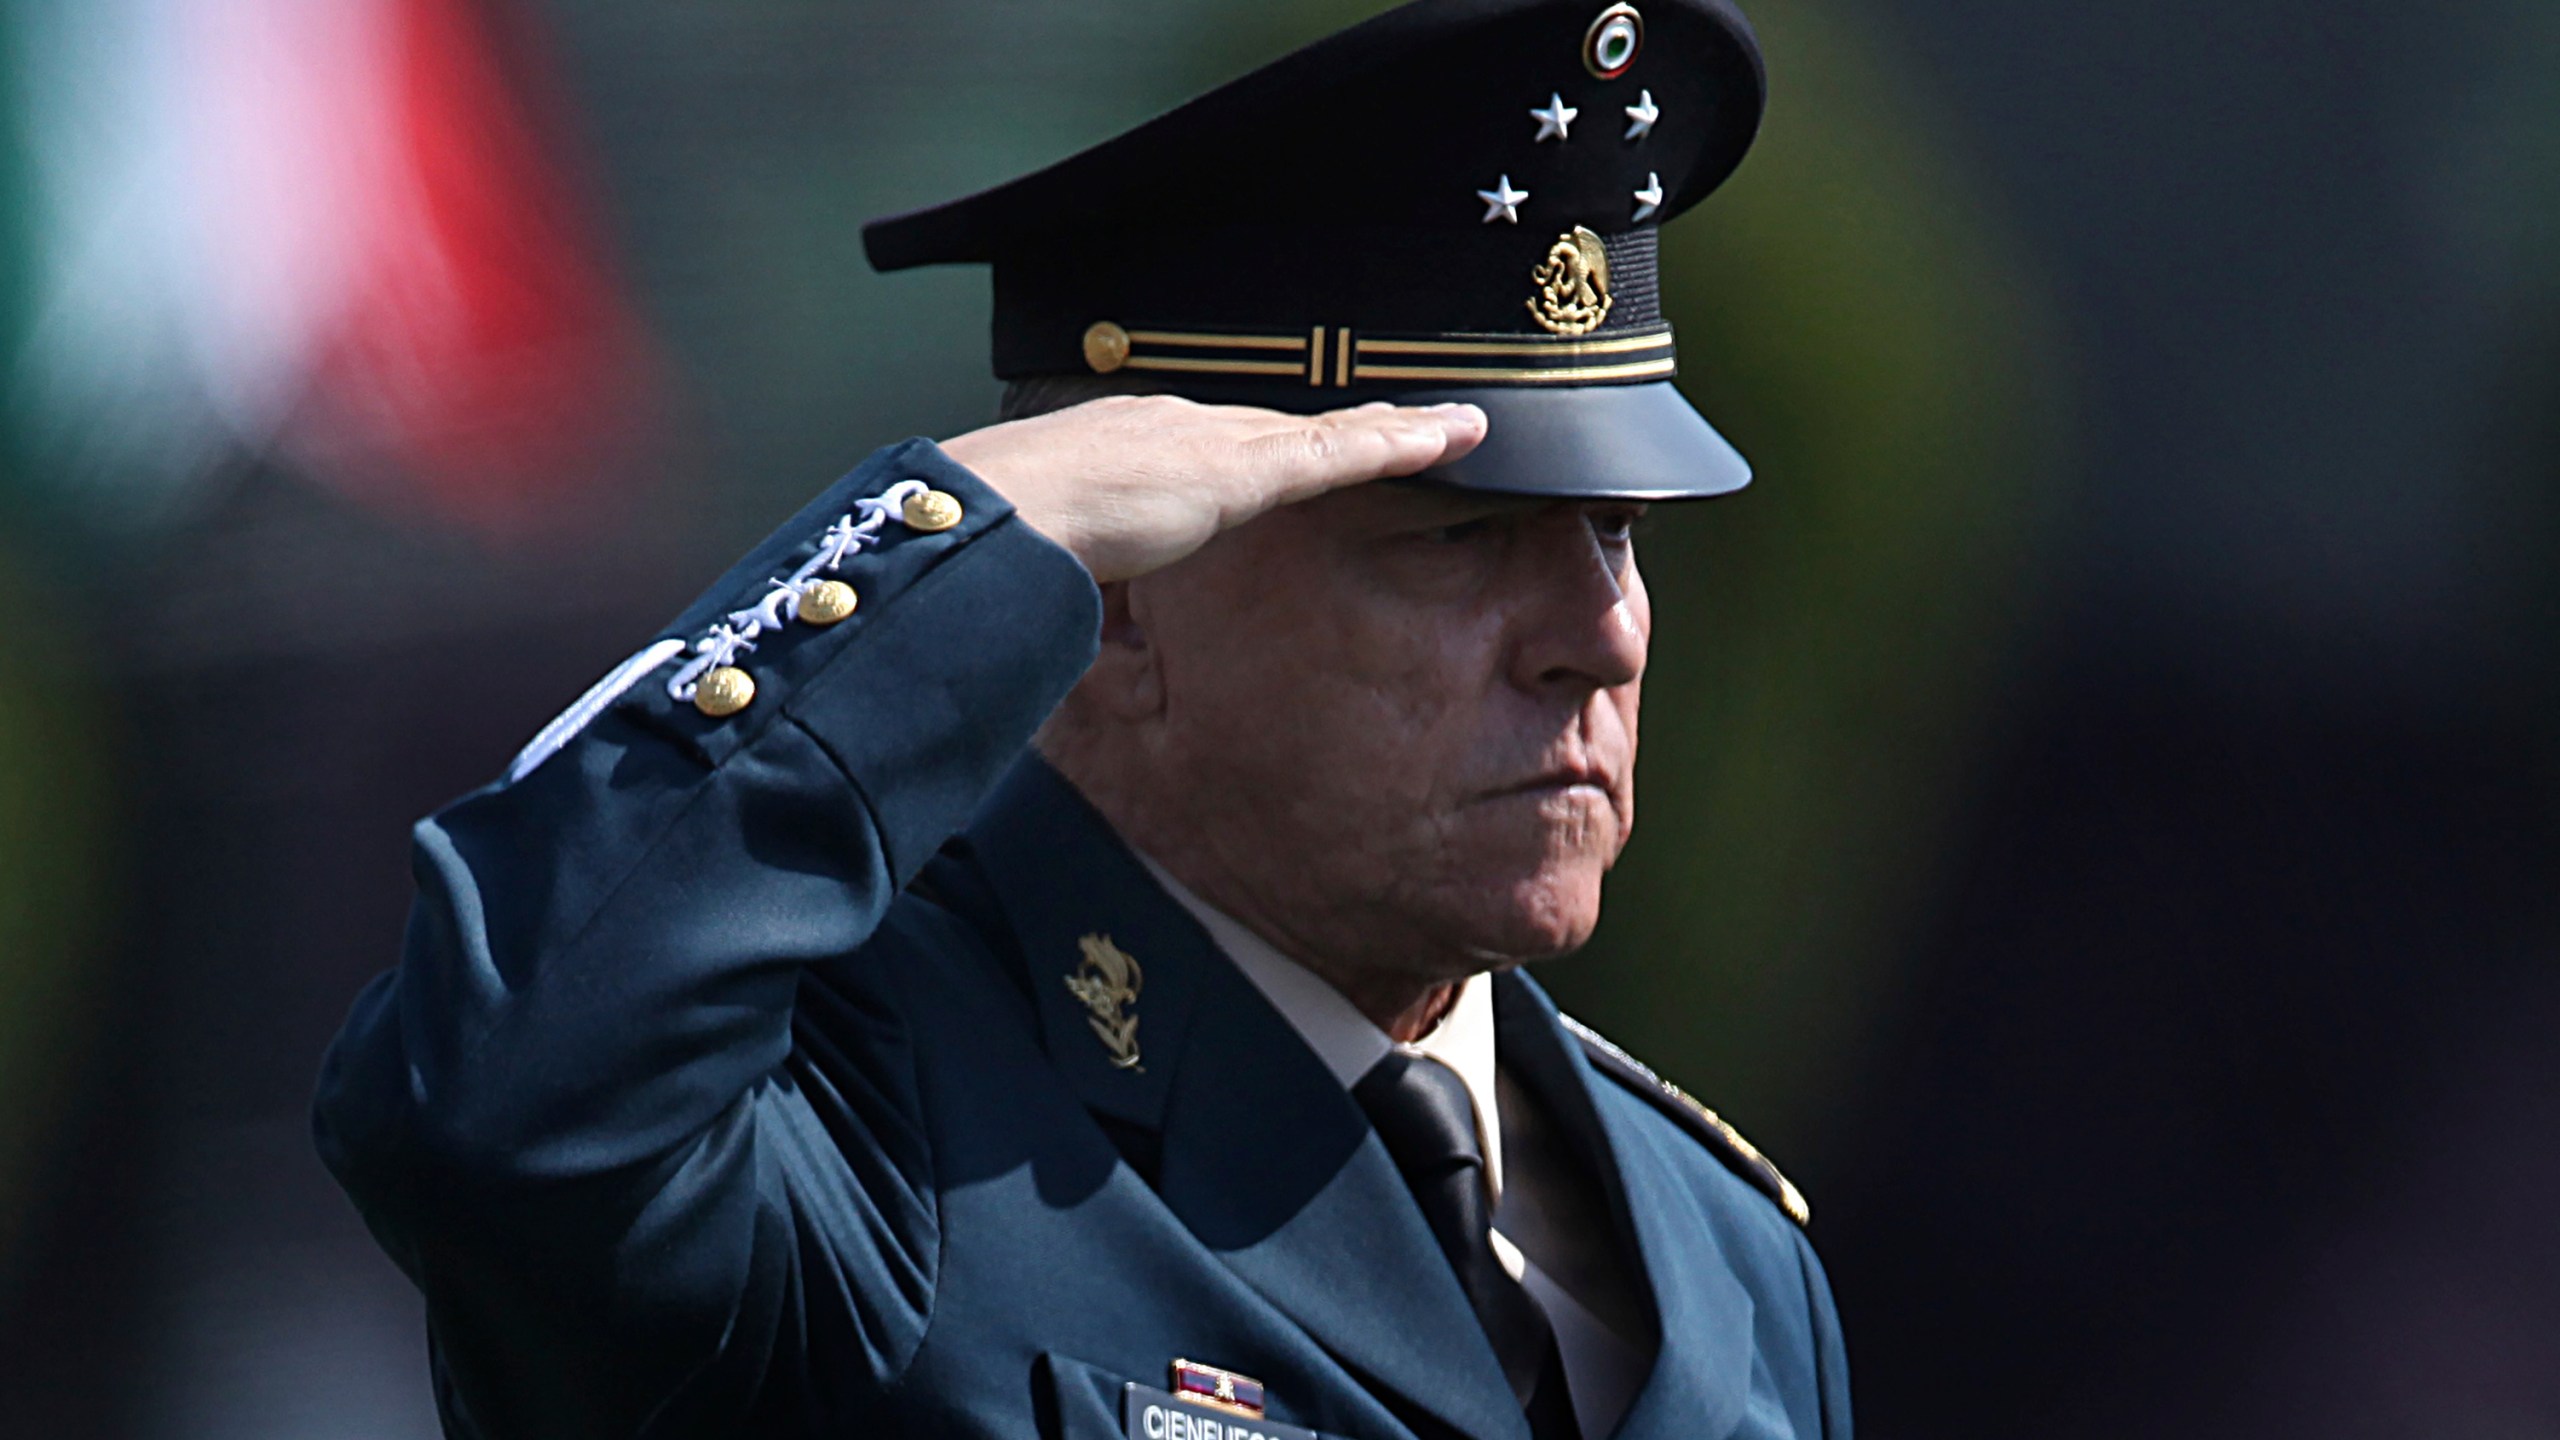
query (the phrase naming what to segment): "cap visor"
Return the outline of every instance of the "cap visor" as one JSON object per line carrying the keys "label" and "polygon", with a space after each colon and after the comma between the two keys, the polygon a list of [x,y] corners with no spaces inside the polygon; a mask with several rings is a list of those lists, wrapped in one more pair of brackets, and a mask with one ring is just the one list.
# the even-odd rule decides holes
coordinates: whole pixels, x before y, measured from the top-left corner
{"label": "cap visor", "polygon": [[1397,394],[1402,404],[1473,403],[1484,409],[1490,423],[1486,440],[1465,458],[1416,478],[1487,492],[1600,499],[1663,500],[1713,497],[1742,489],[1752,477],[1749,463],[1669,382],[1635,385],[1574,387],[1569,389],[1483,388]]}

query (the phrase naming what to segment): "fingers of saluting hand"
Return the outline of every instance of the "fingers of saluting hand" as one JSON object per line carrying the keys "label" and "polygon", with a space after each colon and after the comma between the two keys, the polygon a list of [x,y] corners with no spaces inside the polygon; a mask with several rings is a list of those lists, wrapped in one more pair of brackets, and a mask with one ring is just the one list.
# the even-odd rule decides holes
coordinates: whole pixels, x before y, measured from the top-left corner
{"label": "fingers of saluting hand", "polygon": [[1282,422],[1250,443],[1254,466],[1267,481],[1266,499],[1249,513],[1306,499],[1333,489],[1385,478],[1408,476],[1457,460],[1474,449],[1485,437],[1488,423],[1482,410],[1466,403],[1411,408],[1377,402],[1311,417],[1274,417]]}
{"label": "fingers of saluting hand", "polygon": [[1179,560],[1219,533],[1271,509],[1369,480],[1412,475],[1463,457],[1485,438],[1487,417],[1473,405],[1405,407],[1379,402],[1312,417],[1248,407],[1202,405],[1173,396],[1113,397],[945,441],[944,452],[1010,498],[1021,517],[1075,554],[1100,581],[1131,578]]}

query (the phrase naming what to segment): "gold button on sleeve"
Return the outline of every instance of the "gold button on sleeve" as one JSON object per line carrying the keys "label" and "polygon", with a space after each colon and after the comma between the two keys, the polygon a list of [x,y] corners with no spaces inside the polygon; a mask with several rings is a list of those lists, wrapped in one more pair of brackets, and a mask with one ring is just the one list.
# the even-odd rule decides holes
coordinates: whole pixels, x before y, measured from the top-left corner
{"label": "gold button on sleeve", "polygon": [[907,527],[920,533],[934,533],[950,529],[959,524],[963,517],[963,509],[959,501],[950,494],[936,490],[928,490],[906,499],[902,508],[902,519]]}
{"label": "gold button on sleeve", "polygon": [[747,708],[754,699],[756,688],[753,678],[746,672],[735,667],[719,667],[708,672],[697,684],[693,703],[702,714],[715,719],[731,716]]}
{"label": "gold button on sleeve", "polygon": [[851,586],[837,580],[822,580],[811,585],[801,593],[797,606],[798,619],[813,625],[826,626],[835,624],[851,616],[857,608],[858,596]]}

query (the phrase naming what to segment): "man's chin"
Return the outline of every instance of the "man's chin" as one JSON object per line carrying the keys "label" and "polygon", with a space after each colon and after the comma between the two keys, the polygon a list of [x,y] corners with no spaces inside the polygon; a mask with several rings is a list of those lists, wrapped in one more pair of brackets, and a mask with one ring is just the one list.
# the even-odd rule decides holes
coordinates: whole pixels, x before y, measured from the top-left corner
{"label": "man's chin", "polygon": [[1482,905],[1464,926],[1479,958],[1499,966],[1532,963],[1568,955],[1586,945],[1597,927],[1600,903],[1598,875],[1538,873],[1487,890]]}

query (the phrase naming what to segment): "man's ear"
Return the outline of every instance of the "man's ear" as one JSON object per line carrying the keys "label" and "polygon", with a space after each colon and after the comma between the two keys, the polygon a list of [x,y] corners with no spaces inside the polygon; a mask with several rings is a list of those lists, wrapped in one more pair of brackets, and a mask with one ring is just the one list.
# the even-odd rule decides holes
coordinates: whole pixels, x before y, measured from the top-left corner
{"label": "man's ear", "polygon": [[1163,690],[1159,653],[1153,644],[1145,620],[1144,596],[1133,593],[1133,581],[1116,581],[1100,586],[1103,608],[1099,653],[1079,689],[1113,718],[1125,722],[1151,718],[1163,709]]}

